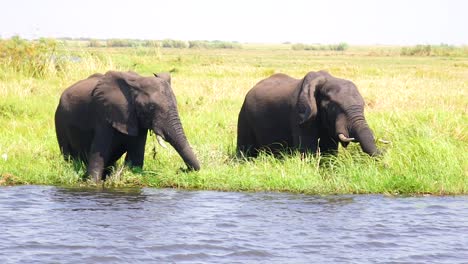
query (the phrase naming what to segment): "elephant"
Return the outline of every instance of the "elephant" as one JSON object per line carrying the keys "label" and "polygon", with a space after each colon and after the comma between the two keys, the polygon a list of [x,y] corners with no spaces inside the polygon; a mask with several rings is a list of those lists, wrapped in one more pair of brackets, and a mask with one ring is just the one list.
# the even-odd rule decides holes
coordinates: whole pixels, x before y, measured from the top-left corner
{"label": "elephant", "polygon": [[377,156],[381,154],[376,146],[373,133],[369,127],[364,116],[364,100],[354,83],[348,80],[337,78],[325,71],[314,72],[310,71],[301,79],[296,79],[281,73],[275,74],[259,82],[247,93],[238,117],[237,138],[237,154],[246,157],[256,157],[261,150],[277,155],[285,150],[293,151],[297,150],[302,154],[307,153],[336,154],[338,150],[338,142],[345,148],[352,141],[359,142],[363,151],[372,156]]}
{"label": "elephant", "polygon": [[83,161],[87,167],[87,175],[93,178],[97,182],[104,179],[109,172],[109,168],[126,152],[125,162],[131,166],[142,167],[143,163],[148,130],[154,132],[157,137],[169,142],[182,158],[189,169],[200,170],[200,165],[186,137],[178,114],[176,98],[171,87],[171,76],[167,73],[154,74],[154,76],[144,77],[134,72],[109,71],[104,74],[97,73],[77,82],[69,87],[62,93],[55,115],[55,122],[56,134],[61,153],[66,160],[72,159]]}

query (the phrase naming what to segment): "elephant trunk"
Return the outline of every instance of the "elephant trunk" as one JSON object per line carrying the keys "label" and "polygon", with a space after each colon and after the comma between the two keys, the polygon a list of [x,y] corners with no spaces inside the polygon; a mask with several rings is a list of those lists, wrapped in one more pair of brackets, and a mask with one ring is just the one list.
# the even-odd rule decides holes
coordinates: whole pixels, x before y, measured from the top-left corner
{"label": "elephant trunk", "polygon": [[371,156],[379,156],[381,153],[376,146],[374,137],[372,132],[363,116],[357,116],[352,119],[352,123],[351,130],[353,135],[360,144],[363,151]]}
{"label": "elephant trunk", "polygon": [[176,111],[175,111],[168,116],[170,116],[168,126],[164,128],[164,134],[165,140],[170,143],[182,158],[189,169],[198,171],[200,168],[200,164],[187,140],[179,117]]}

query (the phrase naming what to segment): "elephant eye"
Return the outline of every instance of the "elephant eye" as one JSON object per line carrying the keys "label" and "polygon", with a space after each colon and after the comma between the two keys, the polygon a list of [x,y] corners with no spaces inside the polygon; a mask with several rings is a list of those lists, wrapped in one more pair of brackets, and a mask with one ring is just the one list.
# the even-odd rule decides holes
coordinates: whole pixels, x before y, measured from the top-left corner
{"label": "elephant eye", "polygon": [[332,114],[336,115],[343,112],[341,106],[336,102],[333,101],[328,104],[328,112]]}
{"label": "elephant eye", "polygon": [[325,108],[326,107],[327,107],[329,103],[330,102],[326,100],[322,100],[320,103],[321,107]]}
{"label": "elephant eye", "polygon": [[321,100],[330,100],[330,97],[328,93],[326,92],[320,92],[318,95]]}

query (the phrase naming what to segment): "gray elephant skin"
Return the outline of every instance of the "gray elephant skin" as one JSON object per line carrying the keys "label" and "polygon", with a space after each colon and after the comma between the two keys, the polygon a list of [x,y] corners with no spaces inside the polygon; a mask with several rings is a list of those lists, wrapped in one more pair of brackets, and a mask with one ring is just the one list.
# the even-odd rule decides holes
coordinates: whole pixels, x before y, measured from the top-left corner
{"label": "gray elephant skin", "polygon": [[277,154],[286,150],[291,151],[298,150],[302,153],[336,154],[339,142],[345,147],[352,141],[359,142],[363,151],[372,156],[380,155],[380,151],[376,147],[373,134],[364,117],[364,101],[357,88],[351,81],[334,77],[325,71],[307,73],[303,79],[296,79],[281,73],[275,74],[257,83],[247,94],[238,117],[237,146],[237,154],[249,157],[256,157],[261,150]]}
{"label": "gray elephant skin", "polygon": [[104,74],[95,74],[74,84],[65,90],[61,96],[55,115],[56,134],[61,152],[66,160],[72,159],[84,161],[87,166],[87,175],[91,176],[97,182],[104,178],[108,174],[110,169],[121,156],[126,153],[125,162],[131,166],[142,167],[144,161],[145,145],[149,129],[171,144],[182,158],[189,169],[200,170],[200,165],[186,137],[178,114],[176,98],[171,87],[171,76],[167,73],[156,74],[150,77],[144,77],[132,72],[110,71]]}

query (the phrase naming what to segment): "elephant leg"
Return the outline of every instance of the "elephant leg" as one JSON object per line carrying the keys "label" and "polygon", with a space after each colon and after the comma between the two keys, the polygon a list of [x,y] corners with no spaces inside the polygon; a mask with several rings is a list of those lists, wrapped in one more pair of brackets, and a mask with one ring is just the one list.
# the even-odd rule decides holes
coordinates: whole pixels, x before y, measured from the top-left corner
{"label": "elephant leg", "polygon": [[91,147],[90,153],[88,159],[88,164],[87,173],[89,176],[94,178],[95,182],[99,182],[103,174],[105,166],[108,164],[111,157],[112,144],[114,129],[108,124],[102,124],[96,128],[95,134],[92,142]]}
{"label": "elephant leg", "polygon": [[59,145],[60,150],[65,160],[69,161],[68,160],[73,157],[71,146],[69,142],[69,140],[66,135],[66,132],[57,128],[57,137]]}
{"label": "elephant leg", "polygon": [[77,152],[73,150],[72,141],[71,143],[72,138],[70,136],[70,129],[63,123],[65,122],[59,122],[57,118],[56,118],[55,122],[56,128],[56,134],[60,150],[62,154],[62,155],[66,161],[70,160],[72,158],[79,158],[76,153]]}
{"label": "elephant leg", "polygon": [[82,131],[76,128],[65,128],[56,134],[59,142],[59,146],[63,156],[66,161],[74,160],[83,162],[87,164],[88,160],[89,147],[91,143],[92,133]]}
{"label": "elephant leg", "polygon": [[237,149],[237,155],[241,157],[243,156],[250,157],[256,157],[258,154],[257,146],[254,134],[250,127],[240,127],[239,129],[238,127]]}
{"label": "elephant leg", "polygon": [[314,124],[310,123],[311,124],[306,124],[299,127],[292,127],[293,139],[293,144],[295,148],[299,150],[301,154],[309,153],[316,154],[318,147],[318,130]]}
{"label": "elephant leg", "polygon": [[332,138],[328,136],[323,136],[322,138],[321,136],[319,143],[320,151],[322,155],[329,155],[327,154],[335,155],[338,151],[338,142],[337,142]]}
{"label": "elephant leg", "polygon": [[141,169],[143,166],[144,160],[145,146],[147,138],[147,131],[145,130],[143,134],[135,137],[127,137],[130,138],[127,143],[127,152],[125,160],[126,164],[130,166],[140,167]]}
{"label": "elephant leg", "polygon": [[310,135],[306,135],[308,136],[304,136],[300,137],[300,145],[299,149],[300,153],[304,154],[307,153],[314,154],[317,152],[318,146],[318,140],[316,136]]}
{"label": "elephant leg", "polygon": [[[112,149],[109,155],[109,158],[104,167],[103,177],[104,181],[112,172],[113,168],[115,168],[116,163],[126,151],[124,145],[120,144],[112,147]],[[114,142],[116,141],[114,137],[113,144],[114,146]]]}
{"label": "elephant leg", "polygon": [[61,117],[60,111],[56,110],[58,111],[55,114],[54,123],[55,121],[56,134],[59,146],[60,151],[63,156],[65,160],[69,160],[71,156],[70,152],[71,152],[69,143],[69,139],[67,138],[66,127],[63,121],[62,122],[63,117]]}

